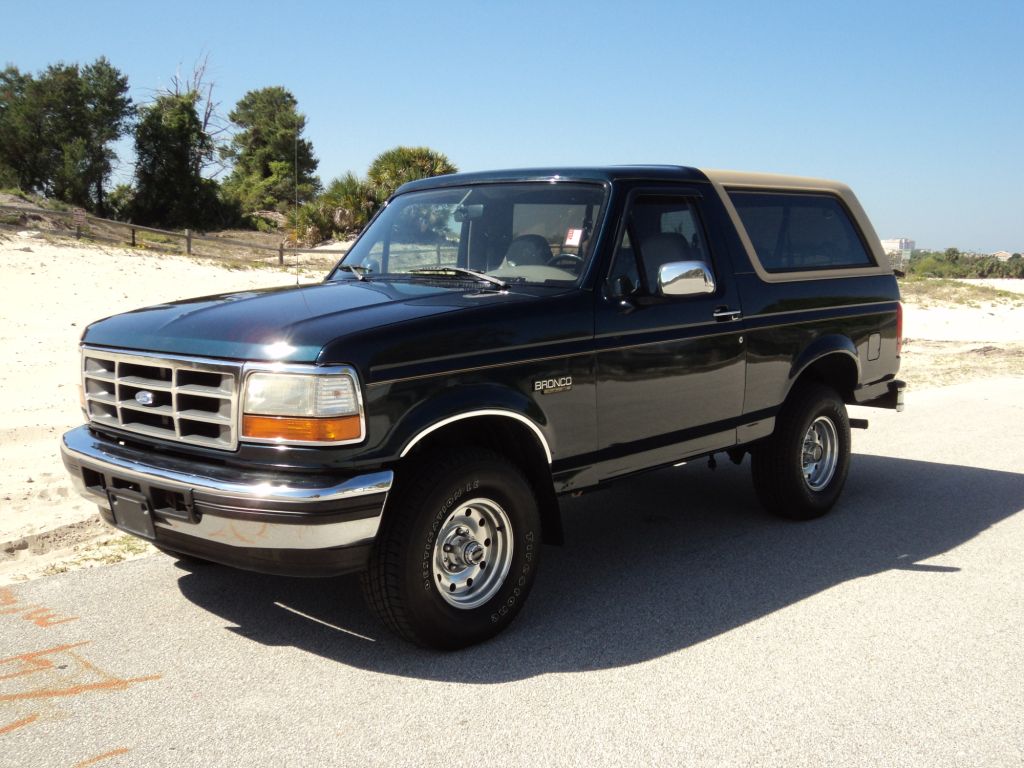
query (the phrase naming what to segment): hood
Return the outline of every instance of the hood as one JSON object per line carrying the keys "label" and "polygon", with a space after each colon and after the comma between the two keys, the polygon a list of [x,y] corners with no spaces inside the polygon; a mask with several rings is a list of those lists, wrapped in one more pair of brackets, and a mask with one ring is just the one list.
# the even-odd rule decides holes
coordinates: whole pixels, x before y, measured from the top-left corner
{"label": "hood", "polygon": [[395,282],[343,280],[308,286],[295,286],[218,295],[152,306],[110,317],[91,324],[82,336],[85,344],[188,356],[286,362],[314,362],[323,346],[348,334],[451,312],[467,306],[467,298],[478,294],[461,283],[440,286],[435,282]]}

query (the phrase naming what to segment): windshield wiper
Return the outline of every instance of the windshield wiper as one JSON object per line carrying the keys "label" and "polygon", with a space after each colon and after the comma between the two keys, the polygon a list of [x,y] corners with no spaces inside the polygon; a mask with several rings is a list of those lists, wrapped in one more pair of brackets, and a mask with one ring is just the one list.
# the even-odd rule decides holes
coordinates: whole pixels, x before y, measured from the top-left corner
{"label": "windshield wiper", "polygon": [[352,273],[357,279],[361,281],[365,280],[364,274],[372,271],[371,268],[361,265],[339,264],[337,269],[342,270],[346,270]]}
{"label": "windshield wiper", "polygon": [[451,266],[445,266],[441,267],[424,267],[410,270],[408,274],[437,275],[448,275],[458,277],[469,277],[489,283],[503,289],[508,285],[505,281],[478,270]]}

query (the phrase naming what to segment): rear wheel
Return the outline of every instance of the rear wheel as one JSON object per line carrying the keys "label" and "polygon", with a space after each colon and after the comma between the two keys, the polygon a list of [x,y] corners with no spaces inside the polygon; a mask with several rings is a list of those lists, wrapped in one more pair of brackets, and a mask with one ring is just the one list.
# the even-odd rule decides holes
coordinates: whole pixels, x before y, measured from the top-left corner
{"label": "rear wheel", "polygon": [[824,514],[835,504],[842,490],[848,473],[850,454],[850,427],[845,405],[834,390],[816,382],[797,385],[777,417],[775,432],[752,450],[752,466],[755,489],[762,504],[773,513],[793,519],[811,519]]}
{"label": "rear wheel", "polygon": [[362,582],[368,605],[387,627],[418,645],[442,649],[457,649],[491,638],[507,626],[519,611],[533,582],[539,557],[540,521],[538,507],[531,486],[520,470],[499,454],[480,449],[422,463],[396,481],[396,492],[389,506]]}

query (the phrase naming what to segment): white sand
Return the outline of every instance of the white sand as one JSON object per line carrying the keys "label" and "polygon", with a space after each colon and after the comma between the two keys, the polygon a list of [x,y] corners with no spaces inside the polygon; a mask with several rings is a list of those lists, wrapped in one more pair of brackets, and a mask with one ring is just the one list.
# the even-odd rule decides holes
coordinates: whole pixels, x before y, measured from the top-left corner
{"label": "white sand", "polygon": [[982,279],[963,279],[959,281],[970,285],[977,285],[989,287],[1001,290],[1020,294],[1024,294],[1024,279],[988,278]]}
{"label": "white sand", "polygon": [[[143,306],[187,297],[294,283],[294,274],[276,268],[234,269],[183,257],[141,254],[127,249],[50,243],[43,239],[0,231],[0,268],[3,278],[3,297],[0,312],[0,385],[4,406],[0,418],[0,543],[93,516],[96,508],[73,493],[58,453],[61,433],[84,422],[78,398],[78,342],[84,326],[96,319]],[[319,277],[304,275],[305,283]]]}
{"label": "white sand", "polygon": [[[907,302],[904,306],[904,337],[911,340],[961,342],[1024,343],[1024,305],[1019,302],[981,302],[976,306],[960,305],[932,306],[922,307]],[[1016,294],[1024,294],[1024,280],[1005,279],[958,280],[965,284],[988,287]]]}
{"label": "white sand", "polygon": [[904,308],[904,335],[906,339],[934,341],[1005,343],[1024,343],[1024,306],[989,305],[978,308],[961,306],[937,307],[922,307],[906,304]]}

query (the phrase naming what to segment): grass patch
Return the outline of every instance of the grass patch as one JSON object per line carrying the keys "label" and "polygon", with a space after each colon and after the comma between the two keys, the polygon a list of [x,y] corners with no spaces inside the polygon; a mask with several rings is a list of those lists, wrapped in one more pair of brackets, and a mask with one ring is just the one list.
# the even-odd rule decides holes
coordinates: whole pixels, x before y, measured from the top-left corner
{"label": "grass patch", "polygon": [[146,243],[169,244],[179,245],[183,241],[183,237],[177,237],[148,232],[137,231],[136,236],[137,243]]}
{"label": "grass patch", "polygon": [[65,573],[84,567],[113,564],[154,551],[149,543],[136,537],[128,535],[118,535],[111,538],[103,538],[86,546],[84,551],[79,554],[50,563],[43,571],[41,575],[50,576]]}
{"label": "grass patch", "polygon": [[1009,304],[1015,306],[1024,304],[1024,296],[988,286],[965,283],[958,280],[943,278],[918,278],[912,277],[898,280],[903,301],[921,306],[948,305],[956,305],[970,307],[978,307],[986,303]]}
{"label": "grass patch", "polygon": [[16,188],[8,187],[6,188],[0,188],[0,194],[6,195],[17,198],[34,206],[45,210],[70,211],[74,206],[61,201],[33,193],[29,193]]}

